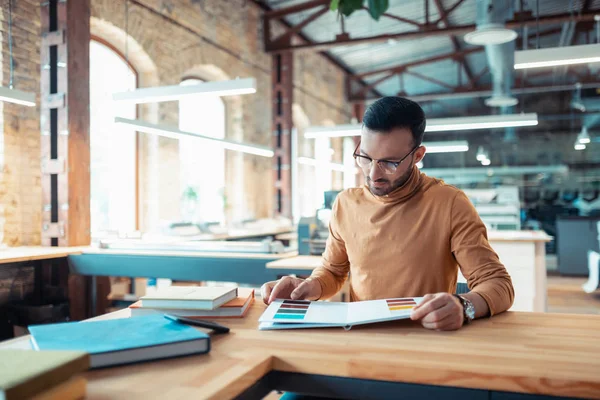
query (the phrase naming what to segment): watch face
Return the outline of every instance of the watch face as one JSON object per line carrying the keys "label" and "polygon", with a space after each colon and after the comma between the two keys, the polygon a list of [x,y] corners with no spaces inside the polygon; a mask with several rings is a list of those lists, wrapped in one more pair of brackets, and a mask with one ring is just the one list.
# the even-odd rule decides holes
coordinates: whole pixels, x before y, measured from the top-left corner
{"label": "watch face", "polygon": [[474,319],[475,317],[475,311],[474,307],[471,302],[467,301],[467,306],[466,304],[465,312],[468,318],[470,319]]}

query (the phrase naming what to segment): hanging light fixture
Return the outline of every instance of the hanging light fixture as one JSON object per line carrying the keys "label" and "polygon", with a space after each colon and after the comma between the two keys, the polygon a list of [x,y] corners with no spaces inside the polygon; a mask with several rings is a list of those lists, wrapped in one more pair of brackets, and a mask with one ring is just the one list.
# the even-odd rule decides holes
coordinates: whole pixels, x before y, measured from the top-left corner
{"label": "hanging light fixture", "polygon": [[227,96],[249,94],[256,93],[256,82],[255,78],[245,78],[222,81],[214,81],[204,82],[193,85],[176,85],[159,87],[143,88],[130,91],[117,93],[113,94],[113,100],[119,102],[128,102],[138,104],[159,102],[174,101],[180,100],[190,96],[206,95],[213,96]]}
{"label": "hanging light fixture", "polygon": [[137,131],[167,137],[178,139],[184,137],[192,137],[202,141],[218,145],[226,149],[266,157],[274,157],[274,151],[269,147],[243,143],[222,139],[214,138],[191,132],[182,131],[177,128],[149,123],[144,121],[128,119],[120,117],[115,117],[115,123],[130,127]]}
{"label": "hanging light fixture", "polygon": [[481,162],[482,161],[487,158],[483,148],[484,147],[480,146],[479,147],[477,151],[476,159]]}
{"label": "hanging light fixture", "polygon": [[[433,118],[427,120],[425,132],[456,131],[515,127],[534,126],[538,124],[537,113],[526,113],[522,114],[506,114],[468,117],[444,118]],[[359,124],[346,124],[348,125],[309,127],[305,132],[305,138],[329,137],[360,136],[362,131],[362,126]]]}
{"label": "hanging light fixture", "polygon": [[574,149],[580,151],[580,150],[584,150],[586,149],[586,145],[578,142],[576,141],[574,145]]}
{"label": "hanging light fixture", "polygon": [[36,106],[35,97],[36,97],[35,93],[27,92],[15,89],[13,88],[14,78],[14,64],[13,55],[12,32],[12,0],[9,0],[8,32],[9,54],[9,87],[0,86],[0,101],[9,102],[16,104],[32,107]]}
{"label": "hanging light fixture", "polygon": [[587,126],[583,126],[581,132],[579,133],[577,138],[577,142],[581,144],[587,144],[591,142],[591,140],[587,130]]}

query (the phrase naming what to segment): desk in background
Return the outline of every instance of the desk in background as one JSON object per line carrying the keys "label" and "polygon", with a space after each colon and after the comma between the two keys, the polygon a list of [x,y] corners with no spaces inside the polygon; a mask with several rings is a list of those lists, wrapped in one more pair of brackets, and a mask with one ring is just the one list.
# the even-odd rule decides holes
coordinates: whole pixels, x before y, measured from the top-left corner
{"label": "desk in background", "polygon": [[[292,391],[315,395],[355,399],[407,398],[420,399],[430,398],[499,400],[522,399],[559,399],[551,396],[600,399],[600,316],[507,312],[488,319],[482,319],[455,332],[439,332],[427,330],[408,320],[354,327],[349,332],[339,328],[287,331],[257,331],[258,319],[265,306],[257,300],[245,319],[220,319],[221,324],[231,327],[231,334],[213,336],[211,354],[170,359],[91,371],[85,374],[88,384],[88,399],[176,398],[231,399],[260,399],[272,390]],[[0,344],[0,348],[30,348],[30,340],[26,336]],[[100,318],[129,317],[129,310],[123,310]]]}

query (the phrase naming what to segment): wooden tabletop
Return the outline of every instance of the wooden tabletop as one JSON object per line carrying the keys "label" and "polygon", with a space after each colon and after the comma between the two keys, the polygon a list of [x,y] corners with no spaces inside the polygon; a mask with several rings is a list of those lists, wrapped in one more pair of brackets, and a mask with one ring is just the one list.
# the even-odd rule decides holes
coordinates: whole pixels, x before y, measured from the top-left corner
{"label": "wooden tabletop", "polygon": [[[218,321],[232,329],[228,335],[212,336],[212,350],[208,355],[192,356],[87,372],[89,399],[116,399],[149,398],[159,393],[165,398],[201,398],[224,399],[236,397],[271,370],[367,379],[562,396],[600,399],[600,316],[509,312],[477,321],[456,332],[439,332],[427,330],[408,320],[354,327],[349,331],[338,328],[286,331],[258,331],[256,322],[265,308],[258,298],[247,317],[242,319],[223,319]],[[10,342],[14,347],[28,343],[28,337]],[[129,313],[122,310],[107,317],[124,317]]]}
{"label": "wooden tabletop", "polygon": [[50,247],[34,246],[28,247],[24,246],[22,247],[12,247],[0,249],[0,264],[34,261],[47,259],[62,258],[72,254],[79,254],[88,247]]}

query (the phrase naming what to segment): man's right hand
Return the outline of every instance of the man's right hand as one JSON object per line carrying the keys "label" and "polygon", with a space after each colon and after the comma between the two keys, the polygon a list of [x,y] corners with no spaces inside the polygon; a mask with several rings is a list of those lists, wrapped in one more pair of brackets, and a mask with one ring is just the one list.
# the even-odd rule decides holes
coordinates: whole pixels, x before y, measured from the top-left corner
{"label": "man's right hand", "polygon": [[287,276],[278,280],[265,283],[261,288],[261,296],[264,303],[268,305],[274,300],[278,298],[297,300],[318,300],[321,296],[322,290],[319,281],[315,279],[303,279]]}

